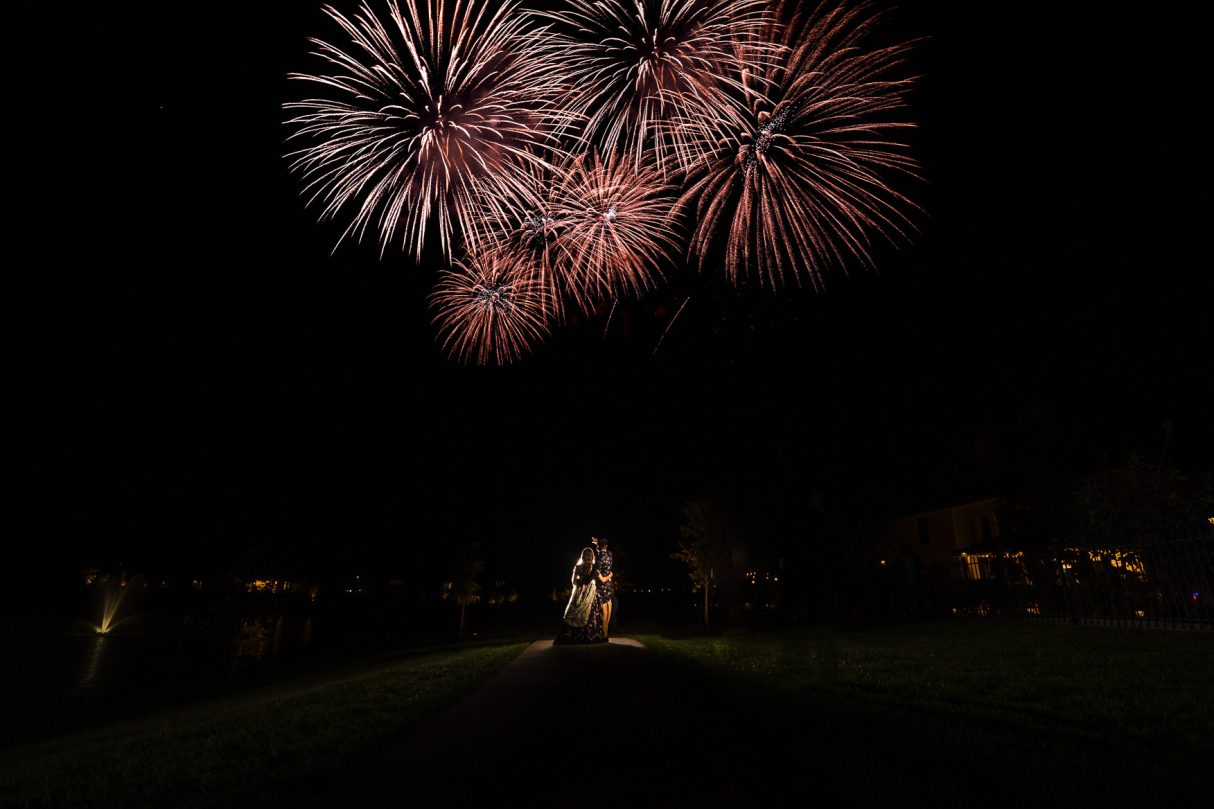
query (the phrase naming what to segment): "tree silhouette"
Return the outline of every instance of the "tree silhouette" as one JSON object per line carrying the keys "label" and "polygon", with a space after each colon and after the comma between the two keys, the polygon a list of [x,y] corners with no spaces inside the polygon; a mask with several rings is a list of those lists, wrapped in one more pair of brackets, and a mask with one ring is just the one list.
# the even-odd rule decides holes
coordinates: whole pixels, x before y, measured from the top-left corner
{"label": "tree silhouette", "polygon": [[681,539],[678,550],[672,557],[687,564],[694,589],[703,592],[703,617],[706,630],[710,626],[710,594],[714,583],[729,571],[731,555],[735,544],[735,534],[731,522],[718,503],[709,498],[696,501],[688,501],[683,508],[685,523],[680,528]]}
{"label": "tree silhouette", "polygon": [[458,558],[450,592],[452,598],[459,607],[459,637],[463,638],[466,624],[466,615],[468,606],[478,601],[481,586],[478,580],[486,567],[480,552],[480,542],[473,542],[465,547]]}

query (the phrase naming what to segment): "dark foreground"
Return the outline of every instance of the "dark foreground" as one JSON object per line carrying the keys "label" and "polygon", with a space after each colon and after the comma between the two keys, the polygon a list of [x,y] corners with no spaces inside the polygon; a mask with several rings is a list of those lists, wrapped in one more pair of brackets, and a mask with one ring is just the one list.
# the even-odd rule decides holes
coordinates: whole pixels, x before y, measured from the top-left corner
{"label": "dark foreground", "polygon": [[596,806],[925,805],[948,806],[1088,803],[1189,805],[1214,792],[1214,778],[1205,761],[1214,721],[1214,638],[1199,634],[950,620],[865,632],[809,631],[674,638],[650,636],[593,646],[554,647],[546,640],[522,647],[449,651],[320,681],[279,685],[238,698],[0,752],[0,803],[24,805],[266,806],[309,799],[313,806]]}
{"label": "dark foreground", "polygon": [[632,639],[615,639],[606,645],[554,646],[549,640],[534,643],[501,674],[450,713],[367,767],[315,805],[322,807],[379,806],[483,806],[503,805],[600,807],[710,805],[748,806],[770,763],[722,736],[721,715],[702,703],[695,685]]}
{"label": "dark foreground", "polygon": [[924,805],[951,806],[1086,803],[1187,805],[1214,793],[1214,779],[1206,762],[1214,715],[1208,683],[1214,682],[1214,639],[1207,635],[1013,623],[949,621],[862,632],[813,631],[775,635],[734,634],[676,639],[642,635],[645,646],[625,640],[607,646],[559,647],[539,641],[465,703],[322,798],[317,806],[482,805],[520,800],[531,806],[603,806]]}
{"label": "dark foreground", "polygon": [[512,644],[475,648],[458,648],[266,684],[233,694],[70,733],[39,742],[0,748],[0,807],[109,807],[126,809],[180,807],[256,807],[292,803],[326,789],[371,757],[443,714],[519,654],[523,645]]}
{"label": "dark foreground", "polygon": [[1203,633],[974,621],[916,623],[870,632],[813,631],[779,636],[738,634],[677,640],[643,637],[653,652],[703,688],[704,704],[748,728],[735,741],[783,763],[767,777],[792,782],[804,797],[834,805],[1026,805],[1030,804],[1203,805],[1214,792],[1214,771],[1207,763],[1214,732],[1214,636]]}

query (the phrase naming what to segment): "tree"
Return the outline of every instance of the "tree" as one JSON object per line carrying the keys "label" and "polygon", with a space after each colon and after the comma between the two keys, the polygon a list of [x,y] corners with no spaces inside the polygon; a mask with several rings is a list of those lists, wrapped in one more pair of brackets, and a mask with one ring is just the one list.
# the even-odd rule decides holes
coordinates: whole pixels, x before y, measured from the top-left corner
{"label": "tree", "polygon": [[1206,523],[1214,508],[1214,481],[1208,472],[1196,479],[1185,475],[1170,462],[1168,452],[1174,427],[1170,421],[1165,421],[1161,427],[1162,440],[1157,461],[1152,463],[1144,453],[1131,452],[1123,469],[1084,483],[1075,493],[1073,531],[1080,543],[1101,545],[1126,544],[1191,537]]}
{"label": "tree", "polygon": [[459,608],[459,636],[464,637],[467,609],[469,605],[479,601],[480,584],[478,580],[485,568],[485,563],[480,554],[480,546],[478,542],[473,542],[465,547],[459,556],[450,590],[451,596]]}
{"label": "tree", "polygon": [[686,523],[680,527],[681,540],[674,558],[687,564],[694,589],[703,592],[703,614],[705,629],[709,628],[710,593],[713,586],[730,568],[731,555],[735,544],[733,527],[718,503],[708,498],[697,501],[688,501],[683,510]]}

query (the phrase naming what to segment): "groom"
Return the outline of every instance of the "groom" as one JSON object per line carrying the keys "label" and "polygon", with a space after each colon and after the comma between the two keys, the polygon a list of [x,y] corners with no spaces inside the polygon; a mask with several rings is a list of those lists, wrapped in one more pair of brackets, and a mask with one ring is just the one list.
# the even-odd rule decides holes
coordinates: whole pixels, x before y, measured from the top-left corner
{"label": "groom", "polygon": [[612,611],[612,604],[614,589],[612,577],[613,556],[609,548],[609,543],[607,539],[592,536],[591,542],[596,552],[595,571],[601,582],[598,589],[601,594],[603,635],[609,637],[609,627]]}

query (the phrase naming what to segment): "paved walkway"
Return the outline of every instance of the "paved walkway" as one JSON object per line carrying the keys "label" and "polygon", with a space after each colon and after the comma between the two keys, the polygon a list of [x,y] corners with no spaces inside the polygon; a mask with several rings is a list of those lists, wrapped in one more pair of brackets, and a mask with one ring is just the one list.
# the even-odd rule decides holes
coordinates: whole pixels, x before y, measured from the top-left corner
{"label": "paved walkway", "polygon": [[373,762],[315,803],[319,807],[473,806],[599,807],[751,805],[757,769],[741,748],[736,728],[721,728],[721,706],[706,705],[636,641],[618,637],[608,644],[588,646],[553,646],[550,640],[533,643],[523,654],[458,706]]}

